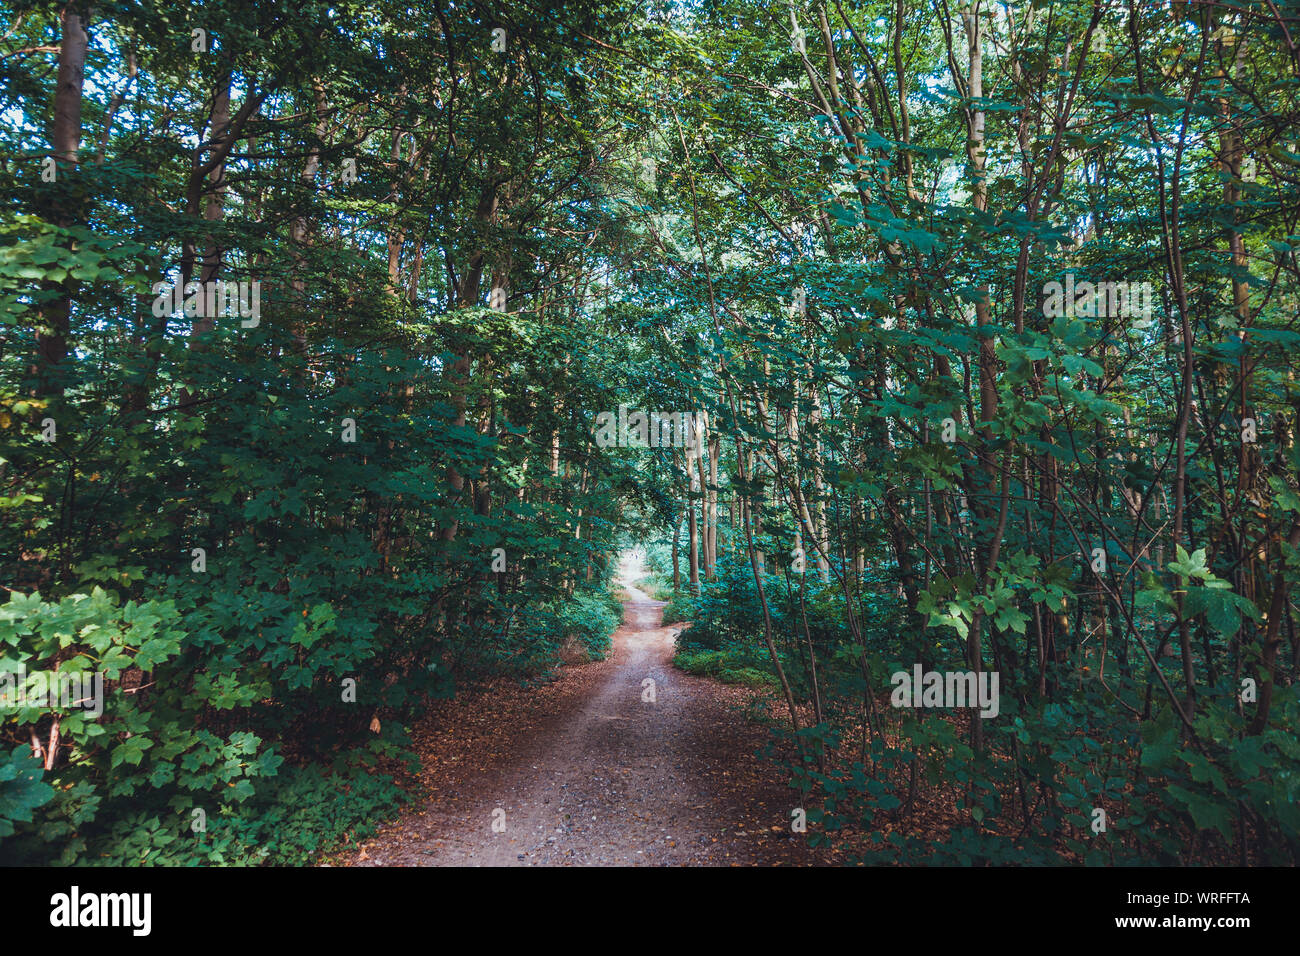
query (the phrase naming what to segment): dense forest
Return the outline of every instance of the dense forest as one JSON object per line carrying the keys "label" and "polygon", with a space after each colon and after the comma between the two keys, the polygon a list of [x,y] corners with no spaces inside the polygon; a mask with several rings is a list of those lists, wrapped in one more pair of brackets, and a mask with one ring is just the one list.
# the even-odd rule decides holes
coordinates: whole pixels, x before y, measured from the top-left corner
{"label": "dense forest", "polygon": [[1294,0],[1069,0],[589,1],[493,0],[156,0],[53,3],[7,0],[0,26],[0,862],[75,865],[308,863],[417,802],[411,729],[430,706],[488,688],[545,683],[570,659],[602,659],[621,620],[619,560],[636,548],[677,635],[676,666],[760,694],[768,752],[802,817],[795,837],[868,864],[1286,864],[1300,863],[1300,458],[1300,5]]}

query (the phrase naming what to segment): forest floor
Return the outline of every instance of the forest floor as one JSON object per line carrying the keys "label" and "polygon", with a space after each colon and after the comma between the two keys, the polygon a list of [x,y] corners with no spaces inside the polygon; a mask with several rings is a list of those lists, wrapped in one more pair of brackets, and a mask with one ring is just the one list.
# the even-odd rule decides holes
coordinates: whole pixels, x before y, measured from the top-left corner
{"label": "forest floor", "polygon": [[[643,573],[630,558],[623,564],[624,622],[613,635],[611,650],[603,661],[565,666],[555,681],[528,689],[501,681],[479,692],[441,703],[411,732],[423,761],[417,803],[369,839],[330,855],[335,866],[534,865],[814,865],[835,862],[826,851],[809,848],[802,834],[791,833],[791,812],[799,803],[776,763],[758,757],[771,736],[762,724],[751,719],[752,708],[767,709],[769,693],[685,674],[672,666],[676,628],[662,626],[663,605],[632,585]],[[645,679],[654,680],[654,703],[643,700]]]}

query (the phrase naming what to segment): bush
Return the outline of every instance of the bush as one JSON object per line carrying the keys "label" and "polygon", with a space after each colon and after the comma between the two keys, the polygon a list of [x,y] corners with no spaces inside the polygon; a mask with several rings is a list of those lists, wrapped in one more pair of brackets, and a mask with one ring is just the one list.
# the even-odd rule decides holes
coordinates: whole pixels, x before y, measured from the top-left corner
{"label": "bush", "polygon": [[572,600],[562,603],[556,612],[556,617],[566,634],[574,634],[594,659],[599,659],[608,651],[613,633],[622,621],[622,605],[614,595],[607,590],[576,592]]}
{"label": "bush", "polygon": [[673,662],[675,666],[688,673],[717,679],[725,683],[756,687],[777,685],[777,679],[770,669],[770,662],[765,668],[758,658],[738,647],[720,651],[703,649],[687,646],[676,651]]}
{"label": "bush", "polygon": [[[0,707],[0,728],[7,739],[30,739],[69,756],[47,773],[28,745],[19,745],[0,758],[0,858],[11,862],[108,863],[254,863],[264,859],[298,858],[378,807],[392,806],[400,798],[389,777],[368,777],[359,761],[370,754],[397,751],[396,729],[352,754],[330,778],[345,797],[305,810],[300,794],[329,792],[321,768],[295,769],[277,777],[285,760],[262,736],[237,726],[283,676],[261,668],[198,671],[192,664],[200,651],[174,601],[119,602],[101,588],[52,602],[15,593],[0,610],[0,685],[10,706]],[[102,713],[43,695],[44,680],[56,670],[61,675],[100,675]],[[319,610],[297,620],[294,647],[329,644],[331,614]],[[293,826],[275,826],[296,814]],[[316,829],[316,815],[330,824]],[[193,830],[202,819],[207,833]]]}

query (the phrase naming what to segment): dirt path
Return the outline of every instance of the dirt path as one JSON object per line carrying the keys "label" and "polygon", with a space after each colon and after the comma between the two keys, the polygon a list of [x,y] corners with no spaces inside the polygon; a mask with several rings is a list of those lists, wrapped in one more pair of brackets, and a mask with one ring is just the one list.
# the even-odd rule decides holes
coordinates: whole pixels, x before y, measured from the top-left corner
{"label": "dirt path", "polygon": [[[756,692],[681,673],[672,667],[674,628],[661,625],[663,604],[631,585],[641,574],[635,561],[625,561],[622,580],[631,599],[624,602],[624,623],[613,636],[611,652],[605,661],[564,668],[559,681],[530,691],[500,686],[476,698],[458,700],[413,733],[426,761],[427,804],[410,811],[358,848],[335,858],[335,865],[659,865],[808,864],[826,861],[790,829],[798,794],[784,786],[780,769],[754,755],[768,740],[768,732],[741,712]],[[645,701],[648,680],[653,681],[654,702]]]}

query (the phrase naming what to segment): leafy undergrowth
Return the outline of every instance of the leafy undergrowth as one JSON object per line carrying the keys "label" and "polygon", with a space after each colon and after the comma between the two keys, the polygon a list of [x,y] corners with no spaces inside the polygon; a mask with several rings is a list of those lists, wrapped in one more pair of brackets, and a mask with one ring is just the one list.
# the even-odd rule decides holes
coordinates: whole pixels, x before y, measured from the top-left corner
{"label": "leafy undergrowth", "polygon": [[[56,790],[41,782],[41,768],[19,748],[8,765],[19,773],[0,787],[0,797],[12,796],[16,782],[24,783],[24,791],[44,799],[30,801],[25,814],[40,806],[42,826],[21,828],[3,843],[3,861],[8,865],[56,864],[74,866],[240,866],[305,864],[326,847],[363,838],[410,799],[388,774],[375,774],[353,753],[343,755],[332,768],[313,764],[282,769],[241,804],[223,806],[211,815],[197,806],[180,815],[146,809],[120,815],[105,825],[95,826],[97,797],[80,803],[78,788]],[[52,859],[51,850],[57,846],[60,852]]]}
{"label": "leafy undergrowth", "polygon": [[[909,662],[897,649],[906,622],[890,617],[884,607],[865,606],[862,646],[854,646],[832,603],[814,589],[791,608],[780,588],[768,588],[777,635],[809,635],[820,656],[815,686],[808,680],[798,653],[780,656],[798,711],[798,732],[791,733],[788,709],[776,691],[760,640],[761,606],[747,579],[724,565],[715,581],[702,582],[700,596],[680,595],[665,615],[691,621],[674,663],[684,671],[741,682],[750,670],[766,678],[768,725],[789,754],[801,748],[809,761],[786,764],[791,780],[807,797],[810,842],[837,845],[853,860],[872,865],[1218,865],[1243,862],[1292,866],[1300,856],[1300,814],[1297,810],[1300,702],[1295,686],[1281,686],[1273,701],[1272,728],[1249,734],[1249,715],[1229,674],[1199,698],[1192,734],[1158,693],[1149,696],[1149,717],[1113,706],[1117,687],[1140,705],[1147,674],[1117,668],[1106,682],[1069,663],[1048,666],[1045,677],[1055,694],[1002,692],[998,719],[973,718],[966,709],[897,707],[891,693],[880,693]],[[982,720],[982,746],[972,744],[971,720]],[[949,648],[947,666],[959,670],[962,659]],[[863,687],[878,690],[864,699]]]}
{"label": "leafy undergrowth", "polygon": [[[351,843],[366,838],[376,830],[379,824],[392,817],[411,797],[397,786],[392,776],[365,772],[335,773],[316,766],[309,766],[296,771],[263,802],[248,808],[248,812],[230,820],[224,839],[235,847],[261,846],[261,862],[276,865],[301,865],[311,862],[322,850],[342,842]],[[220,832],[213,834],[209,834],[222,840]]]}
{"label": "leafy undergrowth", "polygon": [[772,686],[777,683],[775,676],[768,670],[758,666],[752,655],[742,648],[731,648],[720,650],[711,650],[692,645],[688,645],[678,649],[673,660],[674,665],[687,673],[713,678],[729,684],[737,684],[751,687]]}
{"label": "leafy undergrowth", "polygon": [[680,592],[673,596],[670,589],[669,593],[665,598],[668,602],[663,610],[663,624],[667,625],[681,623],[692,619],[695,608],[694,601],[688,592]]}
{"label": "leafy undergrowth", "polygon": [[612,635],[622,619],[622,605],[615,596],[608,592],[577,592],[557,613],[557,617],[566,634],[575,639],[586,652],[589,660],[602,660],[609,649]]}
{"label": "leafy undergrowth", "polygon": [[[363,837],[407,800],[404,780],[417,766],[406,730],[435,700],[472,685],[475,674],[501,674],[510,681],[545,679],[567,634],[588,659],[602,655],[619,620],[618,605],[605,593],[582,592],[530,617],[529,654],[461,670],[428,693],[419,680],[408,681],[400,697],[383,672],[349,660],[341,677],[331,672],[340,664],[323,652],[351,639],[334,625],[336,611],[326,603],[292,616],[288,647],[261,641],[264,658],[236,657],[234,640],[214,640],[200,626],[203,610],[173,600],[121,601],[101,588],[54,602],[15,593],[0,609],[0,797],[0,865],[243,865],[304,863],[329,846]],[[56,667],[67,687],[98,684],[99,714],[63,705],[52,719],[40,680]],[[36,741],[59,757],[48,770],[27,741]]]}
{"label": "leafy undergrowth", "polygon": [[[662,601],[671,601],[673,596],[673,589],[671,579],[666,579],[657,574],[652,573],[635,583],[635,586],[653,600]],[[673,623],[668,620],[664,623]]]}

